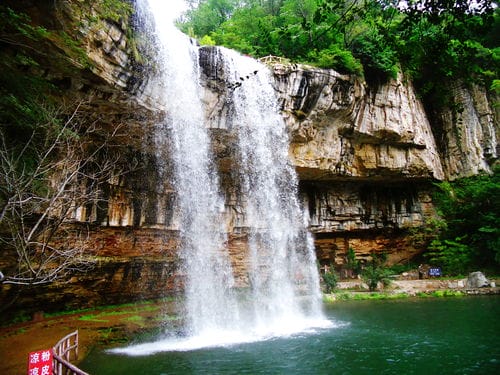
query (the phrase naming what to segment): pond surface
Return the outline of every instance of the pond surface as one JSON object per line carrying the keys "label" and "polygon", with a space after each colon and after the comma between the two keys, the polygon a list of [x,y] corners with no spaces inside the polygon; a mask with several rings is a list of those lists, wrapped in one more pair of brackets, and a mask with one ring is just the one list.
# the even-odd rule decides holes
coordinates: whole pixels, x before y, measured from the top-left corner
{"label": "pond surface", "polygon": [[340,302],[325,307],[325,313],[333,323],[332,327],[286,337],[273,338],[258,342],[221,347],[184,351],[163,352],[147,356],[130,356],[115,354],[104,351],[93,351],[79,367],[94,375],[123,374],[377,374],[500,374],[500,298],[496,296],[441,299],[410,299],[391,301],[360,301]]}

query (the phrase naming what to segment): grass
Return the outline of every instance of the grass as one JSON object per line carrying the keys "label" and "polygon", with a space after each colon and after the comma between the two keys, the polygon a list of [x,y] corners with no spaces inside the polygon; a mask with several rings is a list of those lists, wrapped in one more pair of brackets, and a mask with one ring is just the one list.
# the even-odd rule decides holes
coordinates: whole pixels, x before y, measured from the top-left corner
{"label": "grass", "polygon": [[121,332],[113,327],[108,327],[110,328],[100,329],[99,332],[99,343],[105,345],[117,344],[121,344],[129,342],[129,338]]}
{"label": "grass", "polygon": [[407,298],[411,296],[406,293],[390,293],[368,292],[359,292],[355,293],[347,292],[337,292],[329,295],[324,295],[324,301],[328,303],[336,301],[361,300],[377,300],[398,299]]}
{"label": "grass", "polygon": [[[104,311],[98,314],[101,316],[123,314],[140,311],[154,311],[160,308],[158,305],[162,302],[168,302],[174,299],[170,298],[163,298],[165,299],[153,300],[141,301],[130,303],[111,305],[99,306],[90,308],[67,310],[51,313],[44,313],[44,317],[48,318],[55,317],[59,317],[67,315],[71,315],[85,313],[91,311]],[[128,311],[112,311],[114,310],[121,310],[130,306],[132,309]],[[31,320],[31,317],[27,316],[27,320]],[[110,309],[111,311],[105,312]]]}
{"label": "grass", "polygon": [[[79,318],[81,320],[106,322],[108,320],[103,320],[100,318],[111,315],[134,314],[138,312],[143,312],[160,310],[162,302],[163,303],[175,301],[176,297],[167,297],[156,300],[148,300],[129,303],[110,305],[100,306],[88,308],[64,310],[50,313],[44,312],[43,316],[47,319],[60,317],[70,315],[82,314],[92,312]],[[24,311],[19,311],[16,316],[10,319],[0,322],[0,327],[5,327],[20,323],[28,322],[32,320],[32,314],[29,314]],[[123,310],[130,307],[130,309],[123,311]],[[96,314],[96,311],[101,313]]]}
{"label": "grass", "polygon": [[[170,315],[166,316],[161,312],[164,303],[175,301],[179,297],[166,297],[156,300],[148,300],[129,303],[100,306],[89,308],[65,310],[56,312],[46,313],[43,314],[45,319],[53,319],[70,315],[77,315],[82,314],[77,319],[81,321],[98,322],[106,323],[110,320],[106,318],[113,316],[128,315],[137,316],[136,318],[126,317],[122,318],[123,321],[135,321],[139,322],[139,313],[152,312],[158,311],[159,314],[158,321],[172,320],[171,321],[180,319],[175,315]],[[7,321],[0,322],[0,327],[7,327],[19,323],[28,322],[32,320],[32,316],[21,311],[15,318]],[[53,321],[48,320],[48,324]]]}
{"label": "grass", "polygon": [[88,314],[90,315],[83,315],[77,319],[83,321],[101,322],[108,322],[108,320],[100,319],[97,318],[98,315],[92,314]]}
{"label": "grass", "polygon": [[[145,312],[152,312],[160,310],[160,306],[151,304],[142,305],[126,304],[127,305],[119,306],[109,307],[105,310],[96,314],[96,313],[81,316],[77,319],[84,321],[103,322],[107,322],[106,317],[135,314],[130,317],[121,318],[125,321],[138,321],[144,319],[136,313]],[[129,310],[128,307],[133,307]]]}
{"label": "grass", "polygon": [[461,291],[449,290],[434,290],[436,291],[428,292],[419,292],[415,295],[418,297],[422,297],[424,298],[431,297],[439,297],[437,298],[444,297],[461,297],[466,295],[465,293]]}
{"label": "grass", "polygon": [[122,319],[130,322],[141,323],[145,320],[144,319],[142,316],[136,315],[134,315],[129,317]]}
{"label": "grass", "polygon": [[323,301],[326,303],[332,303],[338,301],[363,300],[384,300],[401,299],[415,297],[427,298],[431,297],[435,297],[439,298],[444,297],[459,297],[467,295],[464,292],[456,290],[437,290],[430,292],[419,292],[413,295],[403,292],[398,293],[370,292],[337,292],[330,294],[323,294]]}

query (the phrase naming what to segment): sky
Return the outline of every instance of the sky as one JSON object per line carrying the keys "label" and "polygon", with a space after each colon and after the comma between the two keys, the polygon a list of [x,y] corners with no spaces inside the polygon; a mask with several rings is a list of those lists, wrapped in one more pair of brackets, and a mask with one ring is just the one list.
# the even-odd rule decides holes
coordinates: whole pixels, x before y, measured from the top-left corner
{"label": "sky", "polygon": [[148,0],[150,4],[156,3],[158,5],[153,8],[158,9],[160,5],[162,9],[164,19],[172,20],[172,21],[176,19],[180,16],[182,12],[188,9],[188,4],[183,0]]}

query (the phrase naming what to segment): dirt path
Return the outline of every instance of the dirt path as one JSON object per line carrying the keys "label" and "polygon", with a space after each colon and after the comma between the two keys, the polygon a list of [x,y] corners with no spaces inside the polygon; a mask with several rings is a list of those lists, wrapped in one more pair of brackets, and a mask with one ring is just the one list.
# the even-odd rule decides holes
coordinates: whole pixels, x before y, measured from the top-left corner
{"label": "dirt path", "polygon": [[168,311],[172,309],[169,303],[159,302],[116,307],[54,317],[46,317],[39,321],[22,323],[0,328],[0,374],[10,375],[27,373],[27,361],[29,352],[51,348],[64,336],[78,329],[79,333],[79,358],[83,359],[89,350],[96,345],[111,346],[125,343],[130,338],[140,333],[150,331],[159,326],[164,318],[169,317]]}

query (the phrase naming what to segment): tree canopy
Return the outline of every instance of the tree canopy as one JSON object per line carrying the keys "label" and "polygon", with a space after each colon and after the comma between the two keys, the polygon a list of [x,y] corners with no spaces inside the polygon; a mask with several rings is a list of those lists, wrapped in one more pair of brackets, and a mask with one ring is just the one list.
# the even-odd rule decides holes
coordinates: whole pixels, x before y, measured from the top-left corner
{"label": "tree canopy", "polygon": [[286,57],[294,61],[310,63],[325,68],[332,68],[340,72],[354,74],[371,79],[382,80],[395,76],[401,68],[411,75],[423,95],[439,96],[440,82],[451,77],[480,81],[488,86],[498,87],[500,52],[498,41],[499,29],[499,11],[494,1],[446,0],[416,0],[412,1],[386,0],[373,1],[365,0],[201,0],[192,2],[194,6],[184,16],[179,24],[182,30],[206,42],[225,46],[256,57],[271,55]]}

